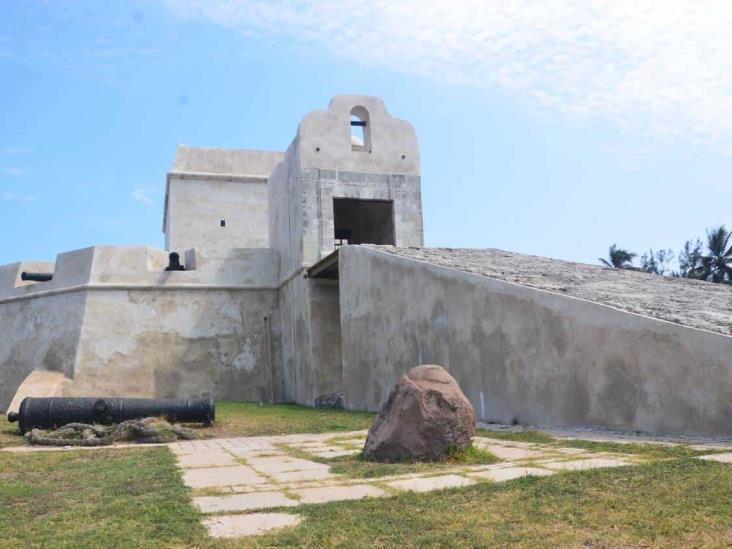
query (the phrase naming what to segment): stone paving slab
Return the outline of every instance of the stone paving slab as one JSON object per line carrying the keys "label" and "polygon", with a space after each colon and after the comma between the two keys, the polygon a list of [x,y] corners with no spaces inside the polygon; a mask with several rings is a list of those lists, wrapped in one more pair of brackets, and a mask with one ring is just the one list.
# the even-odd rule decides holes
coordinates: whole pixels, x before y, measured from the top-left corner
{"label": "stone paving slab", "polygon": [[257,535],[262,534],[270,530],[291,526],[295,526],[301,522],[302,517],[296,514],[276,513],[251,513],[253,514],[235,515],[224,515],[205,518],[203,522],[212,537],[235,537]]}
{"label": "stone paving slab", "polygon": [[325,479],[336,478],[336,476],[328,471],[328,467],[324,470],[320,469],[315,469],[294,471],[290,471],[279,473],[273,473],[270,475],[275,481],[280,483],[297,481],[316,480],[321,480]]}
{"label": "stone paving slab", "polygon": [[417,478],[393,481],[386,484],[389,486],[401,490],[406,490],[418,492],[424,492],[471,485],[476,483],[476,481],[459,475],[450,474],[446,475],[423,478]]}
{"label": "stone paving slab", "polygon": [[511,480],[525,476],[547,476],[555,474],[555,472],[550,470],[534,467],[506,467],[502,468],[499,468],[471,473],[470,476],[488,479],[497,482],[501,482]]}
{"label": "stone paving slab", "polygon": [[491,444],[487,444],[482,447],[490,452],[498,458],[504,460],[513,460],[536,459],[548,456],[545,452],[534,449],[530,449],[515,447],[502,446]]}
{"label": "stone paving slab", "polygon": [[273,450],[267,451],[237,448],[233,448],[228,450],[231,454],[248,461],[255,461],[268,462],[272,461],[296,459],[291,457],[287,454],[280,450]]}
{"label": "stone paving slab", "polygon": [[335,501],[361,499],[365,497],[384,497],[390,495],[381,489],[371,485],[365,484],[355,484],[357,485],[312,488],[294,491],[299,496],[301,503],[321,503]]}
{"label": "stone paving slab", "polygon": [[240,465],[235,466],[188,469],[184,471],[183,478],[184,482],[191,488],[200,488],[265,483],[269,480],[256,474],[254,470],[250,467]]}
{"label": "stone paving slab", "polygon": [[330,450],[319,452],[313,453],[314,457],[324,458],[326,459],[346,456],[358,454],[362,450],[358,449],[338,449],[336,450]]}
{"label": "stone paving slab", "polygon": [[266,475],[270,475],[288,472],[301,471],[316,471],[318,470],[328,472],[329,466],[327,465],[302,459],[295,459],[286,461],[261,463],[248,461],[248,464],[252,466],[255,470]]}
{"label": "stone paving slab", "polygon": [[192,502],[204,513],[211,513],[241,511],[288,506],[295,506],[300,505],[298,501],[288,497],[281,492],[273,491],[265,491],[242,494],[219,496],[210,496],[194,497]]}
{"label": "stone paving slab", "polygon": [[703,456],[699,456],[698,459],[718,462],[723,463],[732,463],[732,453],[723,453],[721,454],[716,454]]}
{"label": "stone paving slab", "polygon": [[507,440],[497,439],[492,439],[487,437],[481,436],[477,436],[473,438],[473,443],[478,445],[491,444],[495,444],[503,446],[521,448],[529,449],[538,447],[540,445],[536,443]]}
{"label": "stone paving slab", "polygon": [[231,454],[221,451],[213,452],[209,452],[189,454],[183,454],[178,456],[178,466],[185,469],[204,467],[234,466],[239,464]]}
{"label": "stone paving slab", "polygon": [[589,452],[585,449],[577,448],[566,447],[564,448],[557,448],[553,450],[557,453],[568,455],[575,455],[586,454]]}

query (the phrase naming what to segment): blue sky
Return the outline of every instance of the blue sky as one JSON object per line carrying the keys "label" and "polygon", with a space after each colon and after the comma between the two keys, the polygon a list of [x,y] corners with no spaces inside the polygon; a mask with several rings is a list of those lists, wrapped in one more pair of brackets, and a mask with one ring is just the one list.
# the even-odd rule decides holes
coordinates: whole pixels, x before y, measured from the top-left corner
{"label": "blue sky", "polygon": [[426,246],[490,247],[593,263],[613,242],[639,253],[650,247],[679,249],[685,240],[702,235],[708,226],[732,223],[732,40],[732,9],[727,1],[665,2],[638,8],[638,2],[558,0],[548,3],[432,0],[393,2],[241,0],[52,1],[8,0],[0,3],[0,265],[23,259],[53,260],[57,253],[94,244],[142,244],[163,247],[161,227],[165,175],[178,145],[285,150],[303,113],[324,107],[337,92],[381,95],[393,115],[409,120],[417,129],[421,150]]}

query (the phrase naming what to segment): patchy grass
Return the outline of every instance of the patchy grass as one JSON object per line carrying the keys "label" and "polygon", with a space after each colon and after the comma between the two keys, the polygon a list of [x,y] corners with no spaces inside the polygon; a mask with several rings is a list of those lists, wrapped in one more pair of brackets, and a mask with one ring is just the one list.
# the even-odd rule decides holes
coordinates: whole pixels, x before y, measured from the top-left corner
{"label": "patchy grass", "polygon": [[570,447],[583,449],[595,452],[605,452],[631,454],[640,456],[651,459],[664,459],[690,457],[710,454],[727,452],[728,450],[713,449],[697,450],[686,444],[674,444],[670,445],[653,443],[624,443],[586,440],[558,440],[557,445],[563,447]]}
{"label": "patchy grass", "polygon": [[465,450],[453,452],[447,459],[437,462],[417,462],[383,463],[368,461],[363,458],[362,454],[326,459],[314,459],[331,466],[331,472],[348,476],[352,478],[362,479],[414,473],[438,473],[442,470],[462,465],[490,464],[499,461],[493,454],[488,451],[471,446]]}
{"label": "patchy grass", "polygon": [[320,433],[334,431],[350,431],[368,429],[373,421],[374,414],[366,412],[357,412],[341,410],[320,410],[293,404],[272,404],[216,402],[216,421],[214,426],[201,429],[200,434],[204,437],[229,437],[290,434],[299,433]]}
{"label": "patchy grass", "polygon": [[20,433],[17,423],[9,423],[3,414],[0,418],[0,448],[14,446],[20,446],[27,445],[27,442]]}
{"label": "patchy grass", "polygon": [[487,429],[477,429],[475,435],[500,440],[536,443],[548,446],[578,448],[596,452],[631,454],[651,459],[666,459],[690,457],[730,451],[725,449],[715,449],[697,450],[686,444],[678,443],[668,444],[633,442],[622,443],[618,442],[597,441],[585,439],[571,439],[555,438],[543,432],[534,430],[500,431],[494,431]]}
{"label": "patchy grass", "polygon": [[200,543],[206,536],[197,512],[191,505],[187,489],[183,485],[172,454],[166,448],[147,448],[143,449],[95,450],[22,454],[0,453],[0,547],[106,548],[111,547],[179,547]]}
{"label": "patchy grass", "polygon": [[503,546],[532,547],[723,547],[732,544],[732,466],[685,459],[658,462],[645,466],[563,473],[550,477],[527,477],[500,484],[483,484],[435,493],[412,493],[396,497],[305,506],[297,510],[307,518],[297,527],[260,537],[220,543],[219,547],[490,547]]}
{"label": "patchy grass", "polygon": [[[232,548],[245,547],[486,547],[499,546],[538,547],[723,547],[732,545],[732,466],[690,459],[666,459],[642,466],[561,473],[550,477],[527,477],[504,483],[490,483],[432,493],[409,493],[394,497],[329,503],[282,510],[305,515],[302,525],[263,536],[229,540],[209,539],[182,483],[172,455],[166,448],[137,448],[16,454],[0,453],[0,547],[104,548],[109,547],[173,548],[192,547]],[[473,450],[452,456],[450,466],[490,459],[486,454]],[[354,475],[368,475],[360,464],[339,457],[329,463],[344,463]],[[609,446],[591,448],[608,452]],[[626,444],[617,448],[629,454]]]}
{"label": "patchy grass", "polygon": [[476,436],[482,436],[499,440],[504,440],[522,442],[546,444],[555,442],[556,439],[545,433],[534,430],[495,430],[478,428],[476,431]]}

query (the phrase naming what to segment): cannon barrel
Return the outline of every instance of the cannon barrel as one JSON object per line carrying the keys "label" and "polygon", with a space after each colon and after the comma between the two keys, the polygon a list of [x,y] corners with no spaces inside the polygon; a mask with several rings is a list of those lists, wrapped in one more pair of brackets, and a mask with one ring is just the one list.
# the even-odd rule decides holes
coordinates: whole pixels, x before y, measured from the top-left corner
{"label": "cannon barrel", "polygon": [[29,272],[23,271],[21,274],[21,280],[26,281],[45,282],[53,280],[53,273],[45,273]]}
{"label": "cannon barrel", "polygon": [[7,419],[12,422],[18,421],[21,434],[34,428],[51,429],[75,422],[104,424],[117,423],[127,420],[148,417],[164,417],[169,421],[209,423],[215,419],[215,403],[211,398],[193,399],[112,398],[90,398],[52,397],[44,398],[26,397],[22,401],[18,412],[9,414]]}

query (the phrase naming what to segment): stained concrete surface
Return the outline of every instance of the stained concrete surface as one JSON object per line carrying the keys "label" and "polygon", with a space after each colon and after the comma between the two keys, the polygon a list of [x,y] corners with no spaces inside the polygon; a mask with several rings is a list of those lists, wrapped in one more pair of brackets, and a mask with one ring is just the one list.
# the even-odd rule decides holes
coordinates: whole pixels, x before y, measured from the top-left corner
{"label": "stained concrete surface", "polygon": [[339,277],[345,406],[354,409],[378,410],[399,377],[415,364],[443,364],[457,380],[475,408],[479,419],[489,422],[530,424],[559,427],[600,427],[662,433],[732,435],[732,337],[633,314],[600,304],[456,269],[407,256],[387,247],[345,246],[339,252]]}
{"label": "stained concrete surface", "polygon": [[406,248],[378,247],[381,251],[403,257],[535,288],[554,292],[612,306],[619,309],[726,335],[732,335],[732,286],[695,280],[660,276],[632,270],[610,269],[605,267],[492,249],[428,248]]}

